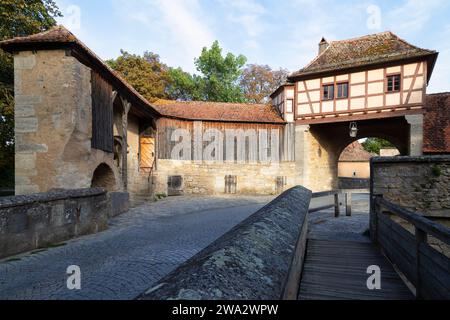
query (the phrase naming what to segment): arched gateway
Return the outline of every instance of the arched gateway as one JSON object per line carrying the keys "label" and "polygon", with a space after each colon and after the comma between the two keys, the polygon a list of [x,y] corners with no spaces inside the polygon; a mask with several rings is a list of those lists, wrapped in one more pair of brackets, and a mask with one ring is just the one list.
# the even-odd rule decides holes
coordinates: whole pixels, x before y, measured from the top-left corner
{"label": "arched gateway", "polygon": [[[337,164],[340,153],[350,143],[363,137],[380,137],[391,141],[403,154],[418,155],[424,153],[449,153],[450,116],[448,110],[449,94],[426,96],[426,88],[435,64],[437,52],[418,48],[388,32],[348,40],[331,42],[321,41],[319,54],[310,64],[290,76],[287,82],[272,94],[272,105],[202,102],[158,101],[149,103],[104,63],[68,30],[60,26],[39,34],[0,42],[1,48],[14,54],[15,76],[16,194],[44,192],[54,188],[82,188],[101,183],[92,174],[99,163],[106,163],[115,174],[117,189],[136,195],[168,192],[175,180],[179,181],[177,193],[219,194],[224,192],[262,194],[274,194],[299,183],[315,191],[337,187]],[[97,173],[112,173],[104,167],[96,169]]]}

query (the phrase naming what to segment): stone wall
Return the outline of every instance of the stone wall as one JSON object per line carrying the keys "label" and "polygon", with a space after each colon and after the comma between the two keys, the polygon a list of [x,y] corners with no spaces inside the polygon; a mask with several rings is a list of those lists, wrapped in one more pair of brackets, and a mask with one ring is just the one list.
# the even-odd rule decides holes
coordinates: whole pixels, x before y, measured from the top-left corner
{"label": "stone wall", "polygon": [[441,217],[445,217],[450,218],[450,155],[444,155],[441,156],[399,157],[379,157],[371,159],[371,169],[372,173],[371,182],[371,186],[373,194],[381,194],[387,199],[392,202],[416,212],[423,213],[428,216]]}
{"label": "stone wall", "polygon": [[48,246],[77,236],[99,232],[107,228],[108,204],[106,193],[104,189],[80,189],[76,190],[67,190],[29,195],[0,198],[0,258]]}
{"label": "stone wall", "polygon": [[163,300],[232,300],[260,300],[297,299],[298,289],[305,251],[308,213],[311,196],[311,191],[301,187],[296,187],[287,191],[244,221],[165,277],[139,297],[140,299]]}
{"label": "stone wall", "polygon": [[64,50],[41,50],[36,52],[26,51],[15,54],[14,58],[15,68],[15,137],[16,141],[15,178],[15,189],[17,195],[44,192],[54,188],[65,188],[69,189],[90,187],[94,171],[101,163],[105,163],[113,170],[117,185],[117,190],[121,188],[120,176],[113,160],[113,155],[96,149],[91,149],[92,121],[91,70],[72,56],[68,56]]}
{"label": "stone wall", "polygon": [[167,187],[168,177],[179,175],[183,177],[183,190],[185,194],[223,194],[225,191],[225,176],[229,175],[233,175],[237,176],[237,181],[236,192],[240,194],[277,194],[276,183],[277,177],[286,177],[286,181],[285,190],[297,184],[297,177],[295,163],[291,162],[284,162],[272,164],[254,164],[222,163],[208,162],[204,161],[200,162],[180,160],[171,160],[159,159],[157,163],[157,169],[154,173],[154,181],[155,193],[161,193],[168,194]]}
{"label": "stone wall", "polygon": [[323,132],[319,129],[308,126],[298,125],[296,128],[296,155],[296,164],[298,171],[300,184],[310,189],[314,192],[333,190],[338,187],[338,182],[337,178],[338,172],[338,159],[340,154],[337,149],[337,145],[334,140],[331,140],[327,137],[323,136]]}

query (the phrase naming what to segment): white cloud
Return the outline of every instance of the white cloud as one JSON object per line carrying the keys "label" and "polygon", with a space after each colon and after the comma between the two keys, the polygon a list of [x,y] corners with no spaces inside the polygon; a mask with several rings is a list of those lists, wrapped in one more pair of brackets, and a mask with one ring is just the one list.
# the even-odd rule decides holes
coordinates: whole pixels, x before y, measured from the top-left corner
{"label": "white cloud", "polygon": [[137,22],[141,24],[141,27],[133,26],[141,35],[142,42],[150,44],[144,49],[159,53],[164,61],[170,65],[176,67],[180,66],[187,71],[191,72],[195,72],[194,60],[200,53],[203,47],[207,47],[211,45],[215,39],[212,29],[207,23],[205,17],[206,15],[198,0],[143,0],[139,1],[119,0],[115,0],[115,9],[131,26]]}
{"label": "white cloud", "polygon": [[214,40],[214,37],[208,27],[202,23],[202,15],[198,14],[201,10],[197,0],[161,0],[157,2],[167,26],[171,31],[174,38],[181,44],[183,48],[191,57],[197,55],[204,46],[210,46]]}
{"label": "white cloud", "polygon": [[263,5],[253,0],[217,0],[225,9],[227,18],[231,23],[236,24],[238,29],[244,31],[246,39],[244,41],[245,46],[250,49],[255,49],[259,48],[258,38],[263,35],[265,28],[263,17],[268,11]]}

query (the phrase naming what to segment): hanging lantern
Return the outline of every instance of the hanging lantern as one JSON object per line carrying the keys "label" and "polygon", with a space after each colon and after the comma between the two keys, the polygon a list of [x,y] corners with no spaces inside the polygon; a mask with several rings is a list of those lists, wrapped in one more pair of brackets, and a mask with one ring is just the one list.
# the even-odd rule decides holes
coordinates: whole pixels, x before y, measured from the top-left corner
{"label": "hanging lantern", "polygon": [[349,128],[350,130],[349,131],[350,137],[355,138],[357,137],[358,130],[356,122],[352,122],[351,124],[350,122],[350,128]]}

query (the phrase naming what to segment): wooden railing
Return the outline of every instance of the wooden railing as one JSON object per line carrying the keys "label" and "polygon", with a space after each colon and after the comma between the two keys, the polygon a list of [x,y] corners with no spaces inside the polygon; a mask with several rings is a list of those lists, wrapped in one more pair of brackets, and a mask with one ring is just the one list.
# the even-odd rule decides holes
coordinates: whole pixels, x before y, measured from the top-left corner
{"label": "wooden railing", "polygon": [[340,204],[339,195],[344,194],[345,198],[346,212],[346,216],[351,216],[352,212],[351,202],[352,200],[351,193],[347,193],[343,193],[337,190],[333,190],[331,191],[327,191],[314,193],[312,194],[312,198],[318,198],[325,197],[334,196],[334,203],[314,208],[310,208],[309,211],[310,213],[325,210],[334,207],[335,211],[335,217],[339,217],[340,213]]}
{"label": "wooden railing", "polygon": [[[417,299],[450,299],[450,258],[432,247],[428,242],[428,237],[432,236],[440,241],[445,245],[450,245],[450,229],[419,214],[406,209],[390,202],[379,195],[372,196],[370,224],[371,237],[373,241],[379,244],[387,256],[415,287]],[[392,215],[401,218],[413,226],[414,234],[409,231],[391,218]]]}

